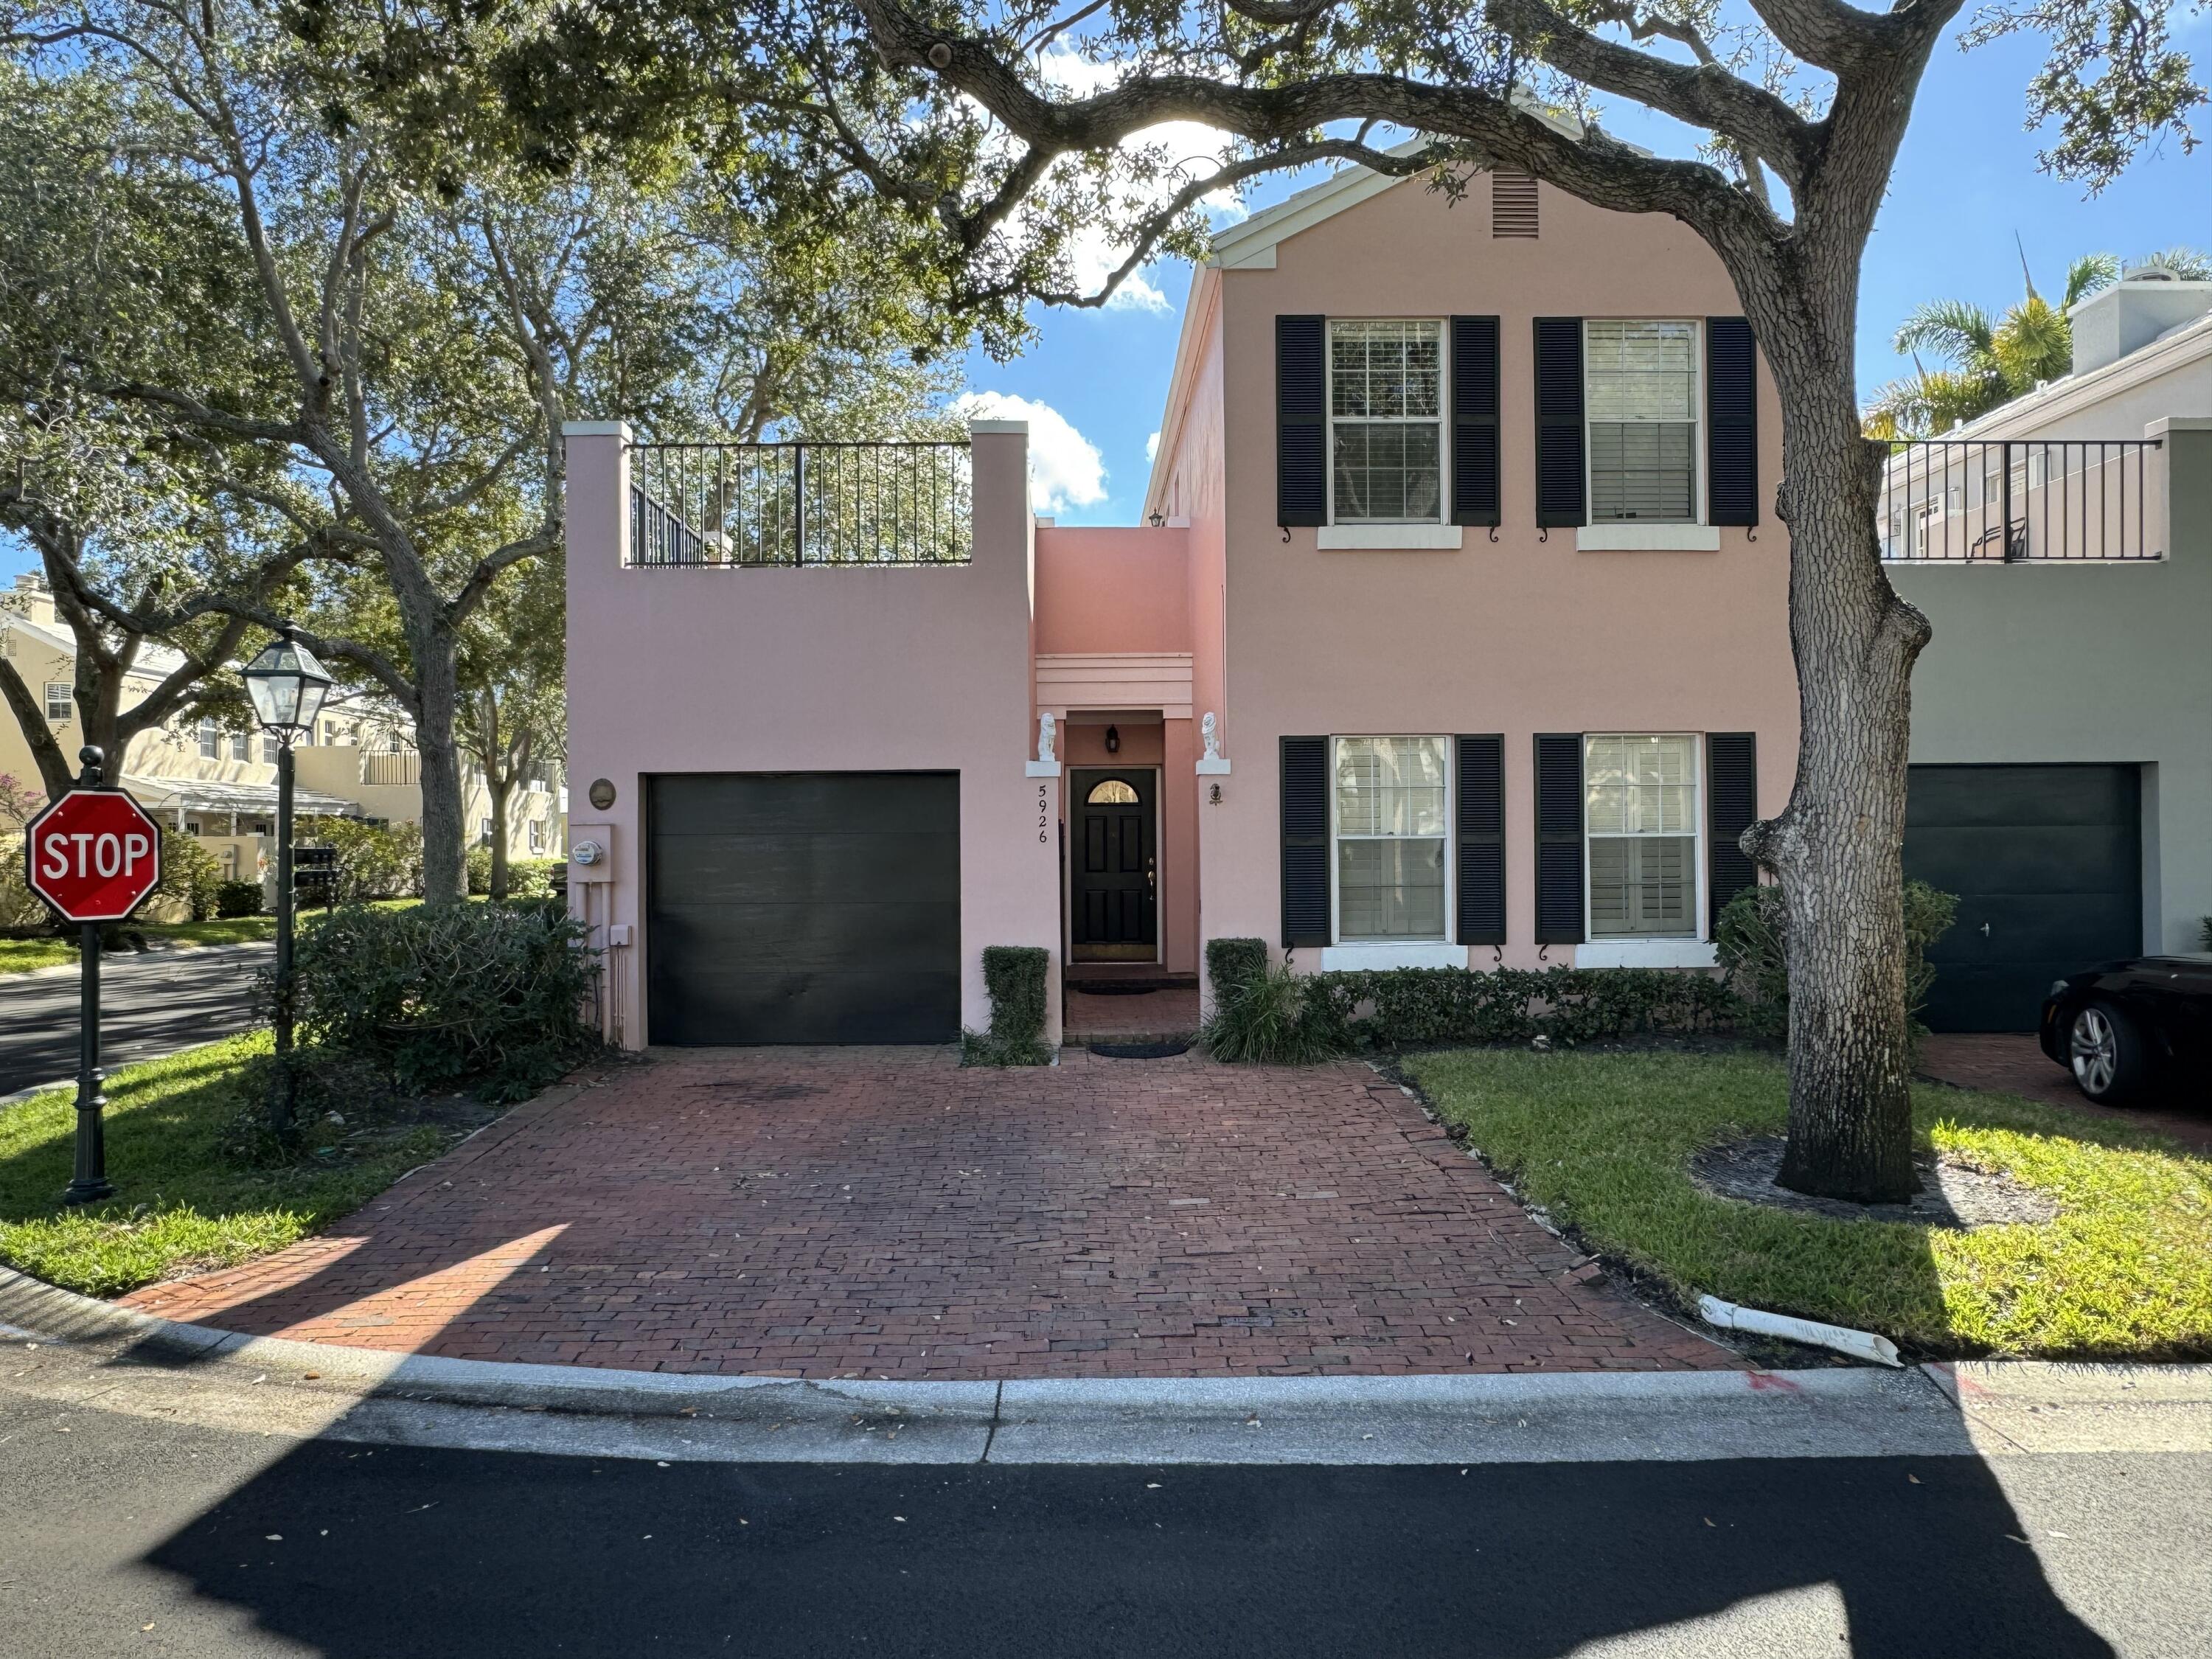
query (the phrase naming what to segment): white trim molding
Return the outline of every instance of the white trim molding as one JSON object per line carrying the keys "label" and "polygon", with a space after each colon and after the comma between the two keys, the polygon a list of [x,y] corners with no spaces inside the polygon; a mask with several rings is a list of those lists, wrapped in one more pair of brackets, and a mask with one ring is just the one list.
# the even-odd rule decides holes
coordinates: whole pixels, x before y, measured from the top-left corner
{"label": "white trim molding", "polygon": [[1576,946],[1574,965],[1577,968],[1713,969],[1718,966],[1716,945],[1711,942],[1688,939],[1617,939],[1583,943]]}
{"label": "white trim molding", "polygon": [[1613,522],[1579,527],[1577,531],[1577,550],[1662,550],[1717,551],[1721,544],[1719,527],[1702,525]]}
{"label": "white trim molding", "polygon": [[1057,761],[1029,760],[1024,762],[1024,776],[1030,778],[1057,778],[1062,776],[1062,764]]}
{"label": "white trim molding", "polygon": [[1164,720],[1192,719],[1192,654],[1188,653],[1039,653],[1035,660],[1036,699],[1039,707],[1056,709],[1159,710]]}
{"label": "white trim molding", "polygon": [[1464,544],[1464,529],[1457,526],[1428,524],[1322,526],[1316,530],[1316,546],[1322,550],[1461,550]]}
{"label": "white trim molding", "polygon": [[1320,967],[1322,971],[1349,970],[1383,970],[1399,969],[1468,968],[1469,960],[1468,947],[1455,944],[1418,944],[1367,943],[1325,946],[1320,951]]}

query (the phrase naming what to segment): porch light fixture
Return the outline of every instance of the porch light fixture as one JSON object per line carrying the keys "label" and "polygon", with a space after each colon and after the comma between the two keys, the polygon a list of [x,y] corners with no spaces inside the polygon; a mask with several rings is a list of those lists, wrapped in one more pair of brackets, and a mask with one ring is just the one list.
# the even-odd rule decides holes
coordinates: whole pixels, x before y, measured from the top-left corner
{"label": "porch light fixture", "polygon": [[1148,522],[1152,527],[1161,527],[1164,522],[1164,514],[1160,511],[1156,509],[1150,514]]}
{"label": "porch light fixture", "polygon": [[1109,725],[1105,734],[1104,745],[1109,754],[1118,753],[1121,744],[1117,726]]}

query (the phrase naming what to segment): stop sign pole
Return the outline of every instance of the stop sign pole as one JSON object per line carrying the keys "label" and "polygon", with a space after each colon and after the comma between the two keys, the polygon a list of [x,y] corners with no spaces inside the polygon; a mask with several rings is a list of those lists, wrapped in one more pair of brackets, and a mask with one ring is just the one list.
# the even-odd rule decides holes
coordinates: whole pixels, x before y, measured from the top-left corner
{"label": "stop sign pole", "polygon": [[25,840],[27,883],[61,918],[81,925],[81,1040],[73,1177],[62,1199],[66,1205],[79,1205],[108,1199],[115,1192],[105,1172],[103,1071],[100,1065],[100,925],[128,919],[153,891],[161,879],[159,827],[126,792],[101,787],[104,757],[99,747],[87,746],[79,751],[82,768],[78,784],[40,811],[27,827]]}

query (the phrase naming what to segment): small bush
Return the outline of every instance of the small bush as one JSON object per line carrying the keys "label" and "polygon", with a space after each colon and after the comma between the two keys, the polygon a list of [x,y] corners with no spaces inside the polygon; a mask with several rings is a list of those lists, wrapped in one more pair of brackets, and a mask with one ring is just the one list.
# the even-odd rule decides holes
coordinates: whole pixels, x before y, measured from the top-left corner
{"label": "small bush", "polygon": [[380,909],[356,904],[337,910],[301,937],[295,958],[295,1014],[304,1039],[372,1063],[397,1087],[410,1093],[470,1088],[488,1099],[518,1099],[561,1076],[594,1041],[581,1016],[599,964],[585,943],[585,929],[548,902]]}
{"label": "small bush", "polygon": [[2200,943],[2203,949],[2212,952],[2212,915],[2202,919],[2200,926]]}
{"label": "small bush", "polygon": [[1206,941],[1206,960],[1214,1006],[1218,1008],[1235,1000],[1241,992],[1267,971],[1269,953],[1264,940],[1252,938],[1221,938]]}
{"label": "small bush", "polygon": [[260,915],[264,910],[264,895],[261,884],[255,882],[226,881],[219,884],[216,896],[216,915],[221,919]]}
{"label": "small bush", "polygon": [[212,919],[218,915],[219,896],[224,883],[221,862],[195,837],[165,825],[160,830],[162,876],[155,890],[155,896],[172,899],[186,910],[189,920],[198,922]]}
{"label": "small bush", "polygon": [[467,890],[472,896],[482,896],[489,893],[492,866],[491,848],[484,846],[475,846],[467,850],[465,860]]}
{"label": "small bush", "polygon": [[[1785,909],[1781,889],[1769,884],[1743,890],[1723,908],[1717,927],[1717,946],[1725,980],[1739,1006],[1738,1022],[1747,1030],[1777,1041],[1785,1040],[1790,1028]],[[1926,1034],[1917,1018],[1937,973],[1926,961],[1926,949],[1946,933],[1954,919],[1958,898],[1919,880],[1906,880],[1903,888],[1907,1012],[1915,1037]]]}
{"label": "small bush", "polygon": [[12,834],[0,836],[0,930],[37,930],[52,920],[46,906],[26,885],[23,836]]}
{"label": "small bush", "polygon": [[552,873],[563,864],[562,860],[550,858],[511,860],[508,866],[508,897],[512,899],[532,899],[550,897],[553,893]]}
{"label": "small bush", "polygon": [[1230,1063],[1294,1065],[1313,1063],[1345,1051],[1351,1042],[1338,1007],[1321,982],[1329,975],[1298,976],[1287,964],[1268,965],[1263,961],[1255,977],[1246,979],[1229,995],[1217,991],[1217,1007],[1201,1028],[1200,1037],[1212,1057]]}
{"label": "small bush", "polygon": [[1049,953],[1041,946],[989,946],[981,953],[985,981],[992,1008],[988,1033],[963,1032],[963,1054],[965,1063],[995,1066],[1020,1066],[1048,1064],[1052,1054],[1042,1041],[1046,1012]]}
{"label": "small bush", "polygon": [[325,819],[316,827],[315,843],[335,849],[338,871],[337,900],[343,905],[420,895],[422,876],[422,833],[418,823],[380,825],[356,819]]}

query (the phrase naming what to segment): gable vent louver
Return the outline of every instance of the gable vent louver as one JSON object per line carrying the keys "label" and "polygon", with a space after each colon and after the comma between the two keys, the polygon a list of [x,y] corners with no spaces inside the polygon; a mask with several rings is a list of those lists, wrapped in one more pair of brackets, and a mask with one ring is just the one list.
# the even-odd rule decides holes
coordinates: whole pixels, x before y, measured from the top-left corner
{"label": "gable vent louver", "polygon": [[1494,238],[1537,238],[1540,234],[1538,185],[1533,174],[1498,170],[1492,174],[1492,233]]}

